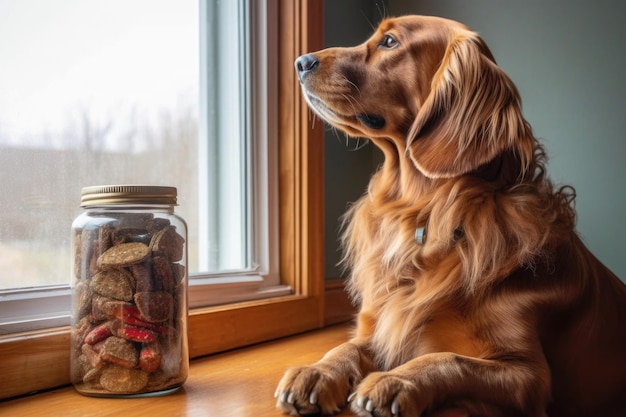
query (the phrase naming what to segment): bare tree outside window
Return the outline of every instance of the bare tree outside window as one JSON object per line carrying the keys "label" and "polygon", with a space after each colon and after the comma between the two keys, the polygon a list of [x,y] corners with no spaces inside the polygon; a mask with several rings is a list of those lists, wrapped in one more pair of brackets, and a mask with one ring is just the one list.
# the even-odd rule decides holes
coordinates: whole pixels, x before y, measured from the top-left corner
{"label": "bare tree outside window", "polygon": [[0,86],[0,290],[62,284],[68,284],[70,275],[69,230],[72,219],[79,213],[80,191],[83,186],[118,183],[164,185],[178,187],[180,213],[189,223],[190,270],[197,269],[197,236],[192,235],[198,222],[198,48],[198,0],[113,0],[105,2],[93,0],[60,1],[34,0],[1,0],[0,5]]}

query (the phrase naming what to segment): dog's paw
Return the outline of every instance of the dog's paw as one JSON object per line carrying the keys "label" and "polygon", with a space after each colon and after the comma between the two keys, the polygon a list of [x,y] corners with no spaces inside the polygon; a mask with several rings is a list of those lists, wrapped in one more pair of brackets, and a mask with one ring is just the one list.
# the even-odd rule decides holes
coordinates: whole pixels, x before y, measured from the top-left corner
{"label": "dog's paw", "polygon": [[424,410],[417,388],[412,382],[390,372],[379,372],[368,375],[359,386],[355,392],[350,398],[351,410],[360,417],[419,417]]}
{"label": "dog's paw", "polygon": [[338,412],[346,403],[347,397],[351,387],[350,381],[330,368],[318,365],[302,367],[289,369],[282,378],[275,393],[277,400],[277,407],[284,412],[296,416],[309,416],[330,415]]}

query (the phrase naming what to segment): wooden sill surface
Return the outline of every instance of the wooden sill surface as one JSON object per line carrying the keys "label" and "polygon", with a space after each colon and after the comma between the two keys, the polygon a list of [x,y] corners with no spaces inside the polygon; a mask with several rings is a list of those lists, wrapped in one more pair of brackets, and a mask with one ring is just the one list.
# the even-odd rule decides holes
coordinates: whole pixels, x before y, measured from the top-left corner
{"label": "wooden sill surface", "polygon": [[[85,397],[77,393],[71,386],[0,403],[1,414],[9,416],[38,417],[42,415],[69,417],[108,416],[123,417],[148,416],[154,417],[195,416],[263,417],[283,415],[275,407],[274,390],[285,369],[291,366],[309,364],[317,361],[331,348],[348,339],[350,326],[344,324],[224,353],[193,360],[190,365],[190,374],[182,389],[168,396],[131,399],[109,399]],[[353,416],[345,411],[338,416]]]}

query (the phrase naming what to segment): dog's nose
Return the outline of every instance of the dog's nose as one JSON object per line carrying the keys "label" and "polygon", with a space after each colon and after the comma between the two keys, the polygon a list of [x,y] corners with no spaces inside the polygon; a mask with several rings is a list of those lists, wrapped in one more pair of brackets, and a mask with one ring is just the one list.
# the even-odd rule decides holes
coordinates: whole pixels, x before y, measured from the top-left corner
{"label": "dog's nose", "polygon": [[295,66],[298,77],[301,83],[304,79],[304,77],[312,71],[316,69],[319,64],[319,62],[315,56],[311,54],[306,54],[297,58],[295,62]]}

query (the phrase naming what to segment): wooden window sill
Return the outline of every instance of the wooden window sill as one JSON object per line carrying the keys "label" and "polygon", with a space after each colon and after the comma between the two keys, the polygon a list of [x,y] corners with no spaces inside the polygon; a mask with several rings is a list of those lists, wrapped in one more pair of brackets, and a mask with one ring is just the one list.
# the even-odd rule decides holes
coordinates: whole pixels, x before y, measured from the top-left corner
{"label": "wooden window sill", "polygon": [[[181,390],[168,396],[130,399],[111,399],[84,397],[69,386],[0,403],[3,415],[23,416],[61,415],[65,417],[104,416],[122,416],[126,417],[145,416],[248,416],[252,417],[277,416],[282,415],[275,407],[274,390],[285,369],[291,366],[309,364],[317,361],[331,348],[348,339],[351,326],[344,324],[224,353],[201,358],[191,361],[189,377]],[[353,416],[345,411],[339,416]]]}

